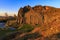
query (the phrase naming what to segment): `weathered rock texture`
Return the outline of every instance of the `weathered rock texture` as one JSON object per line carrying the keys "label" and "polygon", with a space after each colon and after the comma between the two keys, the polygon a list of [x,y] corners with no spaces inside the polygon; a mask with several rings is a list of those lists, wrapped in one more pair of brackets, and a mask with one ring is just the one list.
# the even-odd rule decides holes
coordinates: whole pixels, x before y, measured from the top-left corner
{"label": "weathered rock texture", "polygon": [[43,24],[47,25],[53,23],[51,22],[56,22],[58,19],[59,21],[60,13],[59,9],[60,10],[59,8],[57,8],[46,6],[39,6],[41,5],[33,7],[27,6],[23,7],[25,8],[20,8],[18,12],[18,23],[23,24],[23,23],[26,24],[32,24],[34,25],[41,24],[39,25]]}
{"label": "weathered rock texture", "polygon": [[[40,10],[36,10],[36,8],[33,8],[29,6],[25,6],[24,8],[22,8],[19,10],[18,15],[19,18],[18,18],[18,23],[23,24],[24,23],[24,24],[32,24],[32,25],[42,24],[42,16],[44,16],[41,13],[42,10],[41,11]],[[38,6],[37,9],[39,9]],[[37,12],[40,11],[39,13]],[[36,10],[36,11],[35,11]]]}
{"label": "weathered rock texture", "polygon": [[[32,7],[28,6],[23,7],[25,8],[20,8],[18,12],[18,23],[21,24],[27,24],[36,25],[34,26],[39,25],[42,27],[42,30],[43,28],[42,35],[44,35],[45,36],[53,34],[60,32],[59,29],[60,31],[60,8],[56,8],[48,6],[43,6],[39,5],[39,6]],[[41,29],[40,29],[40,30],[41,30]]]}

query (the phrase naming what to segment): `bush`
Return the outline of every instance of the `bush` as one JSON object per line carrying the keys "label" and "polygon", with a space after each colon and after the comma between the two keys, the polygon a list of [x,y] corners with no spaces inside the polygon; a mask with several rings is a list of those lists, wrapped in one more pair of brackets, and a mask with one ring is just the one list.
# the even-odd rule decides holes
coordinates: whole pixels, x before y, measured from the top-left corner
{"label": "bush", "polygon": [[29,32],[33,30],[35,28],[33,26],[28,24],[24,24],[19,30],[20,30],[24,32]]}

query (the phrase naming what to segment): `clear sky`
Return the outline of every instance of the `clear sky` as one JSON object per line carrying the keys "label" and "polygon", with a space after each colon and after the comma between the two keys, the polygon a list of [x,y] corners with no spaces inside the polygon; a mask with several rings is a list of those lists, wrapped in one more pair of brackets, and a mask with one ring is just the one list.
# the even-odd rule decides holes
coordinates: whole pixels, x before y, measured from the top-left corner
{"label": "clear sky", "polygon": [[51,6],[55,7],[60,8],[60,0],[0,0],[0,15],[6,12],[9,14],[14,14],[15,13],[16,15],[20,7],[23,7],[27,5],[33,6],[37,5],[41,5],[45,6],[43,5]]}

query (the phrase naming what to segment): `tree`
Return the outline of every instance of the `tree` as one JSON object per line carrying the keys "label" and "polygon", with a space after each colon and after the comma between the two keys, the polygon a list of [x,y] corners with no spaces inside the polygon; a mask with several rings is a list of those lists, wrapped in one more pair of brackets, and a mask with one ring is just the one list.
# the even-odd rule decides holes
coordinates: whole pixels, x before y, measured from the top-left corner
{"label": "tree", "polygon": [[9,14],[5,13],[5,17],[8,17],[8,15]]}
{"label": "tree", "polygon": [[14,18],[17,18],[16,14],[14,14]]}

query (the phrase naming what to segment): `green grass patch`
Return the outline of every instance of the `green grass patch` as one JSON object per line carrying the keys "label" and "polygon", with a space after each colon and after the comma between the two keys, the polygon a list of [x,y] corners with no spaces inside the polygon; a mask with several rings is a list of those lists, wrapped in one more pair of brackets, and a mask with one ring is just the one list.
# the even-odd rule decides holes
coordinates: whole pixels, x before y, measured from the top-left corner
{"label": "green grass patch", "polygon": [[28,24],[24,24],[21,28],[13,30],[9,29],[10,28],[6,29],[0,30],[0,38],[2,36],[6,36],[8,34],[13,33],[19,31],[25,32],[29,32],[33,30],[34,28],[32,25]]}
{"label": "green grass patch", "polygon": [[16,30],[12,30],[8,29],[6,30],[0,30],[0,37],[10,33],[13,32],[11,33],[18,31]]}
{"label": "green grass patch", "polygon": [[32,25],[28,24],[24,24],[19,30],[23,31],[24,32],[29,32],[33,30],[34,28]]}

